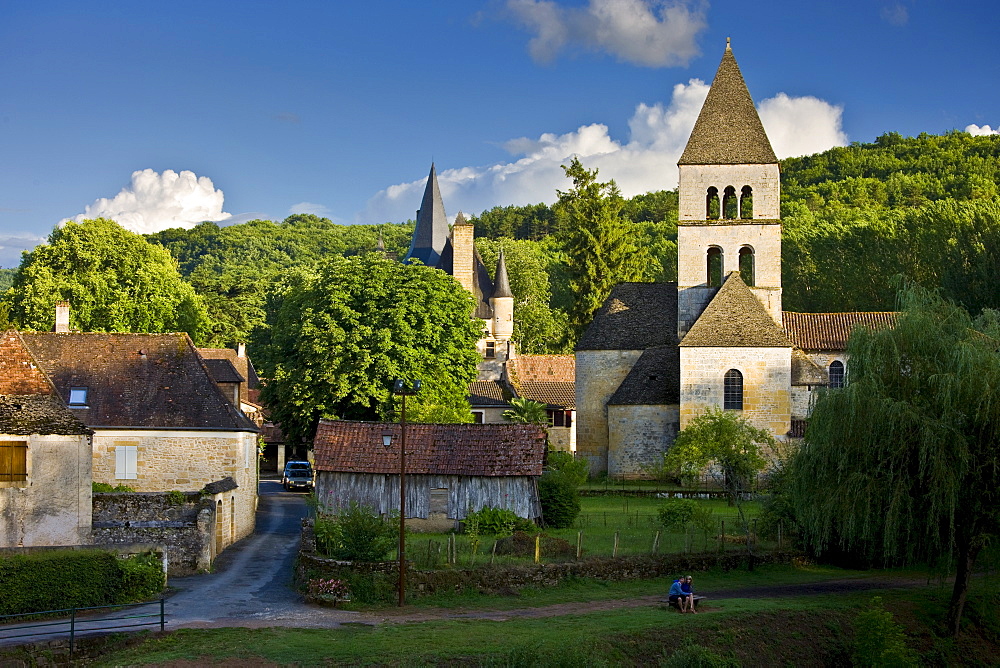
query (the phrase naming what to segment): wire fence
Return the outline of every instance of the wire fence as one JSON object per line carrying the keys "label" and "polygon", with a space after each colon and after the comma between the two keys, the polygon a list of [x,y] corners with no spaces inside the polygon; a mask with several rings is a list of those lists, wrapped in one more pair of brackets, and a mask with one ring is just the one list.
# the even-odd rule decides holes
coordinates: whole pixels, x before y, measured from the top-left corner
{"label": "wire fence", "polygon": [[[129,630],[142,627],[158,626],[161,632],[165,627],[165,617],[164,598],[156,601],[141,603],[64,609],[0,616],[0,644],[20,644],[29,638],[40,639],[57,639],[68,636],[71,655],[75,650],[76,637],[104,631]],[[112,615],[100,614],[101,611],[115,611]],[[31,619],[45,621],[22,623]]]}

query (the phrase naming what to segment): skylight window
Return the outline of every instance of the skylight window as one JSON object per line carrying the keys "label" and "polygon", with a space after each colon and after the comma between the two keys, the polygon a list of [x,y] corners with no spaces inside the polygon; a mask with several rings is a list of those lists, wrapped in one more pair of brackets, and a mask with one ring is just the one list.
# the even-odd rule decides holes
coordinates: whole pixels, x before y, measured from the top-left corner
{"label": "skylight window", "polygon": [[87,399],[88,387],[73,387],[70,389],[69,402],[69,406],[73,407],[75,406],[79,407],[87,405]]}

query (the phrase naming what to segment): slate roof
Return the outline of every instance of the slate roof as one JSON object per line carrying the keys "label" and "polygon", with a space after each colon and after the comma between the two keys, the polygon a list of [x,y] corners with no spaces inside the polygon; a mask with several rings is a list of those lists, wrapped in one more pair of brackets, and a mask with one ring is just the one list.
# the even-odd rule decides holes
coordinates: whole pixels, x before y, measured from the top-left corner
{"label": "slate roof", "polygon": [[437,267],[449,235],[449,228],[437,179],[435,166],[432,162],[420,208],[417,212],[416,223],[410,247],[404,261],[414,258],[431,267]]}
{"label": "slate roof", "polygon": [[848,339],[853,329],[858,326],[865,326],[876,330],[894,327],[899,314],[892,312],[803,313],[784,312],[782,318],[784,331],[793,344],[804,350],[827,351],[839,351],[846,350]]}
{"label": "slate roof", "polygon": [[510,394],[499,381],[491,380],[483,380],[481,381],[473,381],[469,387],[469,397],[470,405],[474,407],[495,406],[502,406],[507,407],[509,404]]}
{"label": "slate roof", "polygon": [[798,386],[828,385],[829,380],[828,374],[814,362],[799,348],[793,348],[791,362],[791,386]]}
{"label": "slate roof", "polygon": [[204,486],[204,492],[209,495],[213,495],[231,491],[239,487],[234,478],[230,476],[226,476],[220,480],[209,483]]}
{"label": "slate roof", "polygon": [[578,343],[576,350],[644,350],[649,347],[677,343],[677,283],[621,283],[614,287]]}
{"label": "slate roof", "polygon": [[617,390],[608,401],[608,405],[671,405],[680,403],[680,350],[675,344],[650,348],[643,352]]}
{"label": "slate roof", "polygon": [[[476,304],[472,317],[479,319],[491,319],[494,315],[488,298],[494,293],[494,284],[484,263],[477,249],[473,248],[473,260],[474,264],[473,277],[473,295]],[[442,252],[438,263],[434,266],[450,275],[454,276],[454,253],[451,238],[449,237]],[[456,218],[456,225],[467,223],[461,211]]]}
{"label": "slate roof", "polygon": [[70,387],[87,387],[87,407],[70,409],[81,421],[91,427],[126,427],[257,431],[256,427],[226,399],[210,376],[207,367],[186,334],[56,333],[21,333],[23,340],[41,368],[52,381],[59,396],[68,402]]}
{"label": "slate roof", "polygon": [[746,285],[739,272],[731,272],[719,290],[685,336],[680,346],[715,347],[792,347],[781,329]]}
{"label": "slate roof", "polygon": [[233,364],[228,359],[203,359],[204,362],[212,378],[218,383],[242,383],[245,379],[237,370]]}
{"label": "slate roof", "polygon": [[29,435],[33,434],[48,435],[69,435],[90,434],[94,433],[74,416],[57,396],[37,394],[35,395],[0,395],[0,433],[10,435]]}
{"label": "slate roof", "polygon": [[[236,349],[228,348],[197,348],[198,352],[205,360],[224,359],[229,361],[235,368],[238,374],[242,376],[246,381],[248,390],[257,389],[260,385],[260,380],[249,357],[245,355],[241,357]],[[218,381],[221,382],[236,382],[234,381]]]}
{"label": "slate roof", "polygon": [[[544,428],[538,425],[516,424],[407,424],[407,474],[451,475],[497,477],[510,476],[541,476],[546,438]],[[400,455],[400,424],[321,420],[314,440],[315,470],[323,471],[372,474],[398,474]],[[383,433],[393,433],[392,446],[387,449],[383,445]]]}
{"label": "slate roof", "polygon": [[510,288],[508,275],[505,262],[505,255],[502,248],[499,254],[495,277],[494,287],[492,293],[492,297],[497,298],[513,298],[514,296]]}
{"label": "slate roof", "polygon": [[678,164],[683,165],[746,164],[776,164],[778,160],[768,139],[738,65],[728,44],[708,94]]}

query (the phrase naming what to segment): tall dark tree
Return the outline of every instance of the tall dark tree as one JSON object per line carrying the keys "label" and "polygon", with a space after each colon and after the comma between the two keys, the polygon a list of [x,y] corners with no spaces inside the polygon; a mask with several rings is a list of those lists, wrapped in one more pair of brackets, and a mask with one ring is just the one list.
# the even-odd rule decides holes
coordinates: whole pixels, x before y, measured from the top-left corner
{"label": "tall dark tree", "polygon": [[613,181],[605,183],[597,181],[598,169],[587,170],[575,156],[569,166],[563,166],[566,176],[573,180],[573,189],[557,192],[559,199],[555,206],[560,228],[560,235],[567,258],[567,270],[569,286],[574,297],[569,313],[572,341],[576,341],[591,321],[595,313],[616,283],[641,280],[644,265],[648,262],[648,253],[633,242],[634,232],[630,223],[621,217],[623,202],[618,189]]}
{"label": "tall dark tree", "polygon": [[407,401],[408,420],[432,422],[471,422],[472,416],[467,399],[468,385],[476,376],[476,345],[482,326],[471,318],[473,304],[471,296],[444,272],[422,266],[400,264],[377,252],[345,258],[334,258],[313,274],[300,273],[289,278],[287,288],[273,301],[267,327],[255,336],[255,362],[267,380],[261,397],[288,436],[299,442],[310,442],[320,417],[371,420],[394,419],[395,400],[389,389],[393,379],[422,380],[423,389]]}
{"label": "tall dark tree", "polygon": [[956,573],[947,619],[949,631],[957,635],[975,559],[989,539],[1000,531],[1000,314],[987,310],[974,321],[965,310],[924,289],[908,288],[900,296],[901,313],[896,328],[880,331],[856,330],[850,339],[848,385],[820,395],[811,417],[804,445],[792,462],[791,480],[794,503],[805,539],[815,551],[846,550],[885,564],[923,563],[953,566]]}

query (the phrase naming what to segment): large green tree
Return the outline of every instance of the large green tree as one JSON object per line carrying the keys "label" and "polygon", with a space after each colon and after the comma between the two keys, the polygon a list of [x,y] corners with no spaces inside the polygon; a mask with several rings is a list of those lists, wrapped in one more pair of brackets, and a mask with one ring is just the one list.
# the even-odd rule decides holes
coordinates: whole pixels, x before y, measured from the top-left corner
{"label": "large green tree", "polygon": [[948,630],[957,635],[975,559],[985,545],[1000,529],[1000,316],[988,310],[974,320],[965,310],[924,289],[910,287],[900,293],[901,313],[895,328],[879,331],[856,329],[847,347],[850,358],[847,386],[820,394],[810,421],[804,445],[792,461],[791,482],[796,513],[808,545],[817,552],[841,549],[887,564],[926,563],[955,569],[956,575],[948,613]]}
{"label": "large green tree", "polygon": [[254,342],[255,361],[267,380],[261,397],[288,436],[299,442],[311,441],[319,418],[394,420],[397,399],[390,393],[392,379],[422,380],[422,390],[407,401],[408,418],[420,422],[471,422],[472,416],[468,402],[468,384],[475,379],[478,358],[475,345],[481,334],[481,324],[471,318],[473,303],[469,294],[444,272],[419,265],[404,265],[376,253],[333,259],[313,274],[302,272],[289,276],[285,289],[272,300],[266,328],[259,330]]}
{"label": "large green tree", "polygon": [[169,252],[124,229],[112,220],[98,218],[77,223],[69,222],[53,231],[46,242],[25,255],[3,300],[9,305],[9,316],[12,323],[24,329],[51,330],[54,324],[54,306],[61,301],[69,301],[71,308],[71,326],[83,331],[106,332],[188,332],[196,342],[201,341],[208,325],[206,313],[193,288],[183,281]]}
{"label": "large green tree", "polygon": [[559,199],[555,206],[560,230],[559,235],[567,257],[568,283],[574,299],[568,313],[573,344],[578,339],[614,285],[623,282],[640,280],[648,258],[646,251],[634,244],[635,231],[632,224],[621,216],[623,201],[614,182],[597,182],[598,169],[587,170],[575,156],[569,166],[563,166],[566,176],[573,181],[573,189],[557,192]]}

